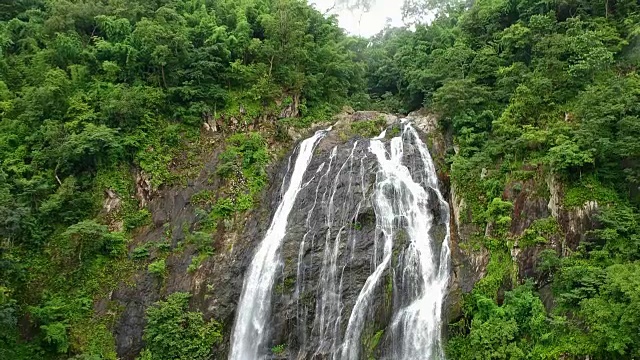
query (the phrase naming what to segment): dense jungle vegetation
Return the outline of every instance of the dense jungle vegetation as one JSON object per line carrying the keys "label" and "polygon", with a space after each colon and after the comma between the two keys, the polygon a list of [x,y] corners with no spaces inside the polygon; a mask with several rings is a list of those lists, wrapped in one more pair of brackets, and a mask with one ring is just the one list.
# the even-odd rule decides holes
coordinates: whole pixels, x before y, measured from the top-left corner
{"label": "dense jungle vegetation", "polygon": [[[364,66],[357,58],[358,39],[347,37],[332,18],[327,18],[301,1],[290,0],[80,1],[0,1],[0,240],[0,359],[33,358],[115,358],[114,340],[109,328],[119,310],[109,308],[105,317],[93,318],[93,302],[109,293],[147,258],[151,249],[141,246],[128,255],[126,250],[136,228],[151,221],[148,209],[139,210],[130,169],[135,167],[147,175],[154,189],[185,182],[184,172],[175,172],[175,159],[201,146],[198,139],[203,121],[215,118],[230,145],[222,156],[221,177],[235,174],[237,163],[248,180],[238,197],[219,202],[211,214],[213,220],[252,206],[252,198],[265,184],[265,140],[259,132],[238,135],[247,129],[233,123],[268,126],[257,120],[278,110],[275,102],[299,102],[300,118],[296,120],[298,127],[330,116],[348,99],[364,92]],[[148,312],[149,323],[145,338],[148,347],[142,358],[206,358],[214,341],[219,338],[219,327],[204,323],[198,313],[180,314],[186,305],[185,297],[176,297]],[[125,224],[115,233],[101,212],[105,188],[117,192],[124,203],[117,220]],[[205,232],[188,236],[205,257],[212,251]],[[164,258],[148,263],[148,271],[160,278],[167,272]],[[157,246],[160,253],[173,250],[164,242]],[[184,317],[191,319],[189,329],[178,326]],[[194,161],[189,159],[180,167],[188,169]]]}
{"label": "dense jungle vegetation", "polygon": [[[368,90],[388,109],[404,112],[424,105],[442,115],[442,126],[452,131],[459,151],[449,157],[451,183],[471,209],[471,220],[481,228],[478,244],[490,250],[488,273],[464,302],[465,317],[451,329],[446,353],[453,359],[555,359],[562,358],[631,359],[640,357],[640,230],[638,206],[640,202],[640,78],[636,72],[640,61],[640,6],[638,1],[597,1],[479,0],[471,7],[447,6],[429,26],[417,26],[414,32],[403,29],[392,29],[377,36],[367,50]],[[514,271],[510,252],[517,240],[520,248],[548,243],[559,227],[553,218],[536,221],[519,240],[508,236],[513,205],[502,199],[504,190],[516,181],[533,179],[545,189],[545,178],[554,174],[566,187],[562,204],[566,208],[581,208],[586,201],[598,202],[597,226],[574,251],[567,251],[561,259],[555,251],[547,250],[540,258],[538,268],[544,278],[537,285],[551,284],[555,301],[554,309],[547,313],[533,283],[523,284],[502,295],[501,291],[513,286]],[[485,237],[484,224],[494,224],[491,236]]]}
{"label": "dense jungle vegetation", "polygon": [[[116,359],[114,341],[110,328],[118,315],[117,307],[94,317],[94,302],[108,294],[148,256],[148,248],[126,251],[138,227],[148,224],[150,215],[135,199],[132,169],[147,174],[154,189],[182,183],[185,175],[175,173],[175,160],[197,142],[203,122],[214,117],[229,141],[218,174],[228,176],[239,170],[248,181],[240,194],[216,205],[210,214],[213,220],[250,208],[267,180],[263,169],[269,161],[264,134],[236,124],[249,123],[254,128],[305,127],[328,118],[348,104],[355,108],[404,113],[424,107],[440,115],[442,131],[452,132],[457,150],[446,157],[452,184],[471,209],[467,220],[482,229],[476,245],[489,250],[491,258],[486,276],[464,300],[464,316],[451,326],[446,352],[451,359],[556,359],[560,358],[629,359],[640,357],[640,103],[640,3],[636,0],[479,0],[468,2],[424,0],[406,2],[407,19],[425,12],[436,17],[427,25],[385,30],[370,40],[346,35],[333,17],[326,17],[300,0],[0,0],[0,359]],[[544,189],[550,176],[564,186],[562,205],[570,210],[596,200],[598,207],[596,226],[574,250],[543,252],[538,262],[539,278],[518,285],[510,253],[517,241],[519,247],[543,245],[558,237],[559,225],[551,218],[537,221],[518,240],[508,235],[513,205],[501,195],[516,181],[533,180]],[[220,340],[221,325],[188,310],[189,294],[177,293],[148,309],[143,359],[208,359],[212,343]],[[105,188],[117,191],[122,196],[121,229],[114,231],[102,214]],[[299,103],[300,114],[292,119],[276,120],[282,104]],[[554,307],[544,306],[538,290],[542,284],[553,290]],[[161,278],[167,270],[163,259],[147,264],[147,270]],[[200,231],[188,237],[207,256],[206,236]],[[483,236],[486,223],[493,224],[490,236]]]}

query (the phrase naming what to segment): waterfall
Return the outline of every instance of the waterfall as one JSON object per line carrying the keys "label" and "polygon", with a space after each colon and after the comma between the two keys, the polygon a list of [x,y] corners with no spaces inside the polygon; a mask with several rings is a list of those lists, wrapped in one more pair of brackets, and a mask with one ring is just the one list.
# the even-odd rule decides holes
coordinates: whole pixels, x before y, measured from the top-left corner
{"label": "waterfall", "polygon": [[[426,147],[410,124],[405,123],[402,135],[391,139],[389,153],[382,141],[384,134],[370,141],[370,151],[375,155],[379,165],[373,201],[376,215],[376,228],[381,237],[383,255],[381,261],[367,280],[359,295],[348,322],[340,360],[355,360],[360,358],[360,341],[367,313],[375,287],[379,285],[384,272],[390,268],[394,240],[403,234],[408,238],[408,245],[398,260],[402,290],[400,296],[402,303],[394,313],[391,325],[394,347],[391,359],[400,360],[444,359],[440,332],[441,324],[441,311],[448,282],[449,266],[449,207],[438,189],[435,167]],[[405,141],[418,150],[424,171],[417,183],[405,163],[404,149]],[[446,236],[441,244],[435,244],[431,229],[437,220],[446,225]],[[435,193],[440,207],[441,219],[434,219],[429,207],[431,192]],[[441,249],[437,255],[435,249]],[[395,286],[394,292],[400,290]]]}
{"label": "waterfall", "polygon": [[[296,282],[291,297],[279,306],[296,306],[291,313],[294,317],[284,331],[295,346],[288,354],[289,359],[357,360],[372,356],[371,349],[363,346],[373,331],[385,332],[376,358],[391,360],[419,360],[444,359],[441,337],[443,303],[449,280],[450,249],[449,206],[439,189],[436,169],[427,147],[409,122],[403,120],[401,133],[389,140],[386,131],[374,139],[355,141],[336,146],[313,166],[303,183],[314,148],[327,132],[322,130],[300,144],[296,160],[290,158],[281,192],[282,198],[270,226],[247,271],[232,337],[230,360],[253,360],[270,358],[266,342],[270,340],[272,301],[275,277],[282,267],[281,248],[288,248],[297,264],[286,276],[295,276]],[[361,232],[360,214],[371,214],[367,232]],[[378,307],[384,307],[386,315],[374,314]],[[372,321],[380,321],[380,315],[386,320],[372,328]],[[383,302],[379,296],[388,296]],[[285,192],[286,177],[289,181]]]}
{"label": "waterfall", "polygon": [[242,293],[236,314],[236,318],[232,338],[230,360],[252,360],[260,358],[267,331],[266,324],[270,314],[272,292],[276,272],[281,265],[281,259],[277,256],[286,232],[288,217],[293,207],[296,198],[301,188],[304,175],[313,155],[313,151],[317,142],[325,136],[328,131],[318,131],[310,138],[305,140],[300,144],[292,175],[289,181],[289,185],[280,202],[270,226],[251,263],[245,277]]}
{"label": "waterfall", "polygon": [[[393,358],[400,360],[427,359],[445,359],[441,342],[441,324],[443,301],[449,281],[449,259],[450,219],[449,206],[439,190],[435,167],[426,147],[410,124],[405,124],[404,136],[412,139],[420,154],[424,169],[424,184],[436,195],[439,207],[440,222],[444,224],[446,229],[445,237],[441,244],[436,244],[430,232],[435,220],[424,210],[429,195],[422,186],[405,186],[411,193],[410,197],[400,196],[401,201],[409,200],[404,207],[407,211],[400,210],[399,215],[405,217],[410,243],[400,262],[403,266],[401,274],[406,291],[402,292],[406,299],[406,304],[395,313],[391,325],[396,341]],[[411,180],[406,171],[398,171],[402,182],[409,184]],[[435,252],[439,248],[439,253]]]}

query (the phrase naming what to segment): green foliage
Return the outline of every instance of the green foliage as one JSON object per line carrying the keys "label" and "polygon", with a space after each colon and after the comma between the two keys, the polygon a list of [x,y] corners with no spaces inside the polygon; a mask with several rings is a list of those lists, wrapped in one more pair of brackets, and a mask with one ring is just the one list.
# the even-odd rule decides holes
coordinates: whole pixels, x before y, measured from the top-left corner
{"label": "green foliage", "polygon": [[45,347],[59,354],[64,354],[68,352],[70,347],[70,338],[69,331],[72,323],[77,321],[83,315],[91,310],[92,303],[91,299],[85,298],[68,299],[61,296],[52,296],[40,306],[30,308],[29,310],[32,315],[37,321],[42,332],[42,336],[41,340]]}
{"label": "green foliage", "polygon": [[[215,202],[211,210],[209,222],[214,223],[219,220],[230,218],[233,214],[243,212],[253,207],[259,193],[267,184],[266,166],[269,160],[265,139],[258,133],[249,133],[247,134],[237,134],[228,138],[226,150],[219,157],[220,162],[217,168],[217,173],[226,180],[229,186],[229,197],[219,197]],[[210,195],[208,201],[213,201]]]}
{"label": "green foliage", "polygon": [[560,227],[556,219],[552,217],[535,220],[524,232],[520,238],[519,245],[522,248],[548,243],[551,237],[555,235],[560,235]]}
{"label": "green foliage", "polygon": [[209,258],[210,254],[205,252],[206,253],[200,253],[193,257],[187,269],[188,272],[191,273],[197,271],[201,264],[208,258]]}
{"label": "green foliage", "polygon": [[167,274],[167,272],[166,263],[164,259],[160,259],[153,262],[148,265],[148,272],[153,275],[160,279],[164,279],[164,278]]}
{"label": "green foliage", "polygon": [[122,233],[110,233],[106,225],[101,225],[92,220],[88,220],[72,225],[63,232],[61,236],[63,240],[60,250],[65,257],[73,258],[77,256],[78,260],[82,262],[84,258],[92,258],[98,255],[106,255],[116,257],[123,255],[126,251],[126,239]]}
{"label": "green foliage", "polygon": [[213,253],[213,246],[212,248],[213,240],[212,235],[204,232],[195,232],[188,235],[187,234],[186,241],[187,244],[193,244],[199,252],[205,252],[211,254]]}
{"label": "green foliage", "polygon": [[187,235],[186,239],[186,243],[189,244],[194,245],[197,253],[192,259],[187,271],[191,273],[196,271],[202,263],[210,256],[214,253],[212,236],[210,234],[203,232],[196,232]]}
{"label": "green foliage", "polygon": [[383,117],[379,119],[364,121],[358,121],[351,124],[351,130],[355,133],[360,135],[366,138],[372,138],[379,135],[386,126],[386,121]]}
{"label": "green foliage", "polygon": [[556,140],[554,146],[549,151],[548,160],[552,168],[556,171],[564,171],[582,167],[587,164],[593,164],[594,160],[589,153],[581,151],[580,147],[574,142],[566,136],[560,135]]}
{"label": "green foliage", "polygon": [[563,200],[563,205],[569,208],[583,207],[588,201],[595,201],[603,205],[617,202],[619,198],[615,190],[602,185],[595,177],[585,177],[568,188]]}
{"label": "green foliage", "polygon": [[271,350],[272,354],[276,355],[280,355],[284,353],[286,351],[287,345],[285,344],[280,344],[271,348]]}
{"label": "green foliage", "polygon": [[520,286],[505,294],[505,299],[502,306],[498,306],[492,299],[479,295],[473,295],[474,316],[467,336],[456,336],[449,340],[447,347],[448,356],[458,359],[525,359],[538,352],[540,348],[545,347],[549,329],[546,312],[541,301],[534,293],[531,284]]}
{"label": "green foliage", "polygon": [[[272,121],[288,104],[296,101],[305,125],[322,119],[312,117],[320,113],[325,118],[339,110],[354,94],[364,98],[364,65],[358,53],[358,40],[346,35],[333,18],[327,18],[304,1],[295,0],[202,1],[36,1],[0,2],[0,287],[11,294],[11,306],[0,303],[0,312],[27,319],[26,308],[42,306],[47,293],[69,293],[69,299],[104,296],[129,274],[134,265],[125,258],[127,237],[137,235],[135,230],[150,224],[149,209],[141,209],[135,197],[135,173],[149,180],[153,190],[185,183],[186,177],[195,177],[205,162],[195,158],[205,148],[199,137],[203,121],[215,121],[233,149],[227,158],[231,167],[224,195],[205,206],[217,205],[213,223],[253,207],[256,194],[266,185],[266,141],[256,134],[234,135],[245,122],[269,135]],[[91,323],[89,313],[78,320],[46,324],[32,335],[33,341],[19,341],[16,326],[8,326],[7,338],[0,339],[0,358],[52,358],[66,356],[113,358],[111,350],[89,352],[90,339],[79,341],[62,336]],[[103,205],[106,190],[117,196],[119,207],[105,214]],[[125,234],[108,232],[109,228],[122,223]],[[131,258],[147,257],[147,250],[135,250]],[[94,327],[98,339],[105,332]]]}
{"label": "green foliage", "polygon": [[393,138],[398,136],[402,133],[401,132],[400,126],[396,125],[388,129],[387,134],[386,132],[387,138]]}
{"label": "green foliage", "polygon": [[268,161],[268,156],[266,148],[265,141],[259,133],[249,133],[247,134],[235,134],[227,139],[227,148],[220,156],[220,163],[217,170],[218,174],[224,177],[229,177],[235,172],[241,172],[250,176],[260,177],[263,176],[264,167]]}
{"label": "green foliage", "polygon": [[211,190],[203,190],[197,193],[196,193],[191,197],[190,202],[200,207],[204,207],[211,204],[215,199],[215,192]]}
{"label": "green foliage", "polygon": [[371,360],[375,359],[374,354],[374,353],[378,346],[384,334],[384,330],[379,330],[381,331],[377,331],[369,341],[367,345],[365,353],[365,357],[367,360]]}
{"label": "green foliage", "polygon": [[[0,287],[0,323],[3,327],[5,329],[9,330],[14,328],[17,324],[16,307],[15,309],[16,300],[11,298],[8,288],[4,287]],[[8,341],[8,330],[0,337],[0,342],[4,344]]]}
{"label": "green foliage", "polygon": [[91,319],[93,320],[75,324],[71,329],[71,341],[81,354],[73,358],[84,359],[94,359],[117,360],[115,338],[105,320],[101,320]]}
{"label": "green foliage", "polygon": [[505,284],[513,277],[513,263],[509,253],[503,250],[497,249],[492,249],[485,277],[480,280],[474,287],[473,293],[490,299],[497,299],[499,290],[505,288]]}
{"label": "green foliage", "polygon": [[155,304],[147,310],[147,322],[143,336],[146,346],[140,358],[157,360],[172,359],[209,359],[212,345],[222,340],[219,324],[212,322],[205,322],[201,313],[188,311],[190,294],[178,292],[170,295],[165,301],[161,301]]}
{"label": "green foliage", "polygon": [[151,224],[151,214],[148,209],[141,209],[134,212],[129,216],[125,217],[124,224],[125,229],[129,230],[133,230],[145,225]]}
{"label": "green foliage", "polygon": [[495,226],[494,232],[499,235],[505,235],[509,228],[512,220],[511,215],[513,204],[509,202],[501,200],[500,198],[494,198],[488,205],[486,212],[485,217],[488,221],[493,222]]}
{"label": "green foliage", "polygon": [[69,341],[67,332],[69,325],[61,322],[56,322],[49,324],[40,326],[40,329],[43,333],[45,342],[54,348],[57,353],[63,354],[68,352],[69,348]]}
{"label": "green foliage", "polygon": [[561,265],[561,260],[558,255],[556,251],[551,249],[545,249],[539,254],[537,266],[539,271],[544,274],[550,274],[555,272]]}
{"label": "green foliage", "polygon": [[150,256],[149,250],[146,246],[142,246],[134,249],[131,255],[133,259],[137,260],[141,260],[146,259]]}

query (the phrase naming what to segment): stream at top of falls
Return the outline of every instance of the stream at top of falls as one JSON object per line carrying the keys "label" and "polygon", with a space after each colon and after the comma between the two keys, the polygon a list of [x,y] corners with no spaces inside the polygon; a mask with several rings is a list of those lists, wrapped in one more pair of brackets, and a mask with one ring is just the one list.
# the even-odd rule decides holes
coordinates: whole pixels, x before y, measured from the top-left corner
{"label": "stream at top of falls", "polygon": [[[289,331],[297,344],[288,350],[288,359],[358,360],[372,357],[371,343],[362,339],[371,336],[372,310],[379,301],[381,290],[389,293],[390,310],[383,330],[378,331],[378,340],[387,344],[375,355],[377,359],[402,360],[444,359],[441,337],[443,303],[449,282],[450,249],[449,206],[439,190],[435,167],[427,147],[409,122],[403,121],[401,134],[388,140],[385,132],[373,139],[360,139],[339,153],[336,147],[319,155],[325,156],[310,170],[316,148],[330,130],[319,131],[299,144],[291,158],[282,182],[281,198],[270,225],[246,271],[231,338],[230,360],[285,359],[272,350],[275,283],[285,265],[282,252],[286,237],[296,248],[295,288],[290,301],[295,309]],[[375,215],[375,229],[368,233],[366,250],[357,229],[359,216],[368,205]],[[350,272],[365,252],[370,260],[369,270],[363,275]],[[296,211],[305,211],[304,217],[296,216],[303,231],[289,233],[290,221]],[[298,199],[302,191],[307,195],[304,201]],[[301,202],[308,202],[303,210]]]}

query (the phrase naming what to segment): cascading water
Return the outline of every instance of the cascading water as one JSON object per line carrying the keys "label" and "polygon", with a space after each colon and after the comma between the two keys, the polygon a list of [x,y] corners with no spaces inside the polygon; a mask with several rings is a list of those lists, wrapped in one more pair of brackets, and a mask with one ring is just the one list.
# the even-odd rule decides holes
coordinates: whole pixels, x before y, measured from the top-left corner
{"label": "cascading water", "polygon": [[277,255],[287,228],[287,220],[302,184],[303,178],[312,156],[314,148],[318,141],[326,135],[327,131],[317,131],[314,136],[304,141],[300,145],[298,154],[290,180],[289,185],[275,213],[273,220],[252,261],[245,279],[242,293],[238,307],[232,340],[230,359],[235,360],[242,360],[259,359],[261,350],[265,341],[266,323],[270,313],[272,292],[276,272],[281,265],[281,260]]}
{"label": "cascading water", "polygon": [[[440,192],[435,167],[428,150],[411,124],[403,121],[401,134],[387,141],[386,132],[371,140],[350,142],[349,148],[337,146],[316,161],[303,184],[303,178],[312,159],[313,149],[326,133],[320,132],[301,143],[289,182],[272,223],[248,270],[238,310],[232,341],[230,360],[253,360],[270,358],[267,341],[278,314],[271,318],[272,307],[287,308],[291,303],[295,307],[291,315],[281,317],[292,319],[280,333],[288,333],[288,342],[294,345],[288,354],[289,359],[357,360],[373,356],[365,340],[374,331],[385,334],[375,358],[393,360],[444,359],[441,341],[442,306],[449,280],[449,206]],[[290,298],[280,296],[274,305],[274,283],[284,256],[298,262],[290,275],[285,269],[280,276],[296,279]],[[372,323],[385,322],[372,331]],[[289,252],[283,249],[283,243],[290,244]],[[366,225],[367,216],[374,219],[370,225]],[[376,309],[381,307],[389,309],[381,312]],[[364,231],[361,222],[370,228]],[[295,202],[297,211],[291,212]]]}
{"label": "cascading water", "polygon": [[[424,184],[413,183],[407,169],[396,162],[391,165],[402,168],[394,174],[400,174],[397,179],[391,181],[395,189],[400,190],[400,202],[406,201],[400,208],[400,216],[404,218],[410,242],[408,247],[399,260],[402,280],[405,291],[401,291],[404,305],[396,311],[391,324],[391,331],[395,335],[394,340],[393,358],[400,360],[425,359],[440,359],[444,358],[441,342],[441,312],[449,278],[449,259],[450,255],[449,244],[450,233],[449,222],[449,206],[438,189],[435,167],[427,149],[411,125],[406,124],[404,136],[413,138],[415,145],[418,149],[424,168]],[[431,230],[434,220],[425,206],[429,199],[429,192],[425,191],[425,184],[436,195],[440,208],[441,221],[446,225],[446,235],[440,246],[436,246]],[[410,192],[410,196],[405,196],[402,191],[403,187]],[[397,186],[398,182],[405,184]],[[439,247],[440,253],[435,252]]]}
{"label": "cascading water", "polygon": [[[350,316],[341,353],[340,360],[354,360],[360,358],[359,343],[365,323],[365,318],[373,291],[380,282],[384,271],[390,267],[395,238],[402,233],[406,234],[408,245],[398,258],[400,278],[395,290],[400,289],[400,303],[395,311],[391,325],[394,347],[391,359],[405,360],[434,359],[444,358],[441,343],[440,329],[442,303],[448,282],[449,243],[449,207],[438,189],[435,168],[424,143],[410,124],[405,124],[403,134],[391,140],[389,157],[382,141],[384,134],[370,142],[370,151],[376,156],[379,166],[373,202],[376,215],[376,226],[382,240],[382,260],[367,280],[360,293]],[[431,234],[434,219],[429,207],[430,195],[428,187],[436,194],[442,216],[447,227],[444,242],[436,247]],[[425,184],[417,183],[405,163],[404,148],[405,140],[418,149],[425,173],[421,178]],[[442,248],[436,258],[435,249]]]}

